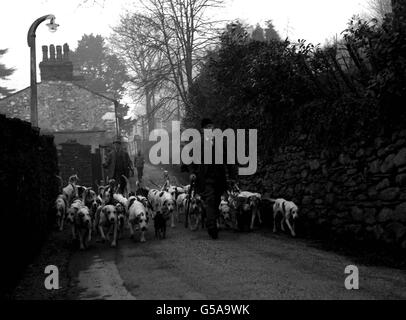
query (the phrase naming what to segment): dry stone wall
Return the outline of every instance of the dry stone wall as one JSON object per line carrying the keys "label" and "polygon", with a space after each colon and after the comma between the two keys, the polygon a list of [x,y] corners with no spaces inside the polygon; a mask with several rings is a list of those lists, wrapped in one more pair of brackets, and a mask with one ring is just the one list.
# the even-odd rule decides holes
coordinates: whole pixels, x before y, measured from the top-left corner
{"label": "dry stone wall", "polygon": [[335,235],[352,239],[374,241],[400,246],[406,249],[406,130],[395,132],[391,137],[380,136],[369,143],[363,142],[355,143],[335,153],[326,148],[316,152],[305,149],[303,141],[298,140],[296,144],[284,147],[274,156],[271,162],[261,167],[256,176],[251,177],[243,181],[243,189],[254,189],[268,194],[273,198],[280,197],[291,200],[298,204],[300,210],[301,222],[304,233],[318,233],[326,235]]}

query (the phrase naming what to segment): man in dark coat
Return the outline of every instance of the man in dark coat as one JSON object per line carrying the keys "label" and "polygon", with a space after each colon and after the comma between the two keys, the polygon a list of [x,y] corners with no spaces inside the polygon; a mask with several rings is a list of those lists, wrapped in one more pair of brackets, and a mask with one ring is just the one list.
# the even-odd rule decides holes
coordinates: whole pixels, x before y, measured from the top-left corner
{"label": "man in dark coat", "polygon": [[133,165],[131,160],[127,151],[123,150],[120,139],[114,142],[114,148],[112,152],[107,156],[107,161],[103,165],[103,167],[108,169],[108,179],[115,179],[116,183],[118,180],[119,182],[122,175],[126,176],[127,178],[130,177],[130,172],[133,172]]}
{"label": "man in dark coat", "polygon": [[135,166],[137,170],[137,174],[139,182],[140,181],[142,181],[143,174],[143,170],[145,161],[143,155],[142,155],[140,150],[139,150],[134,162]]}
{"label": "man in dark coat", "polygon": [[[212,164],[204,164],[204,150],[203,146],[205,137],[203,133],[203,129],[214,129],[213,123],[210,119],[206,118],[201,121],[202,139],[202,150],[201,159],[202,164],[192,164],[188,166],[183,165],[181,170],[191,172],[190,179],[195,181],[195,187],[196,193],[200,195],[204,201],[206,210],[206,225],[209,235],[214,239],[218,239],[218,234],[217,221],[219,214],[218,208],[221,200],[221,195],[226,192],[228,185],[227,181],[236,179],[235,167],[231,165],[226,165],[225,161],[221,164],[215,164],[214,160],[215,158],[214,144],[212,144]],[[223,155],[227,155],[226,149],[224,150]]]}

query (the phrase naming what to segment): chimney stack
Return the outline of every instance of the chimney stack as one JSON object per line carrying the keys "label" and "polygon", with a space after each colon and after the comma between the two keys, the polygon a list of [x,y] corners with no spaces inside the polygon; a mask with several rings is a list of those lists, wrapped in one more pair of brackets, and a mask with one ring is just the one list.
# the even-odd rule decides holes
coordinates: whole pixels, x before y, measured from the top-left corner
{"label": "chimney stack", "polygon": [[49,58],[48,55],[48,46],[42,46],[43,58],[39,65],[41,74],[41,80],[44,81],[58,80],[63,81],[73,81],[73,65],[69,58],[69,47],[66,43],[62,46],[58,45],[55,53],[55,47],[53,44],[49,46]]}

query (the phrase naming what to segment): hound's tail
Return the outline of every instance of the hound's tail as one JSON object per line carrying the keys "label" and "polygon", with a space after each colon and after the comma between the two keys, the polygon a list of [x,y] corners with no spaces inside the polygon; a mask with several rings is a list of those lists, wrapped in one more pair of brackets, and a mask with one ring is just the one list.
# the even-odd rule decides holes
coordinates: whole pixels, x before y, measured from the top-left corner
{"label": "hound's tail", "polygon": [[77,174],[70,176],[68,180],[68,183],[77,184],[80,180]]}

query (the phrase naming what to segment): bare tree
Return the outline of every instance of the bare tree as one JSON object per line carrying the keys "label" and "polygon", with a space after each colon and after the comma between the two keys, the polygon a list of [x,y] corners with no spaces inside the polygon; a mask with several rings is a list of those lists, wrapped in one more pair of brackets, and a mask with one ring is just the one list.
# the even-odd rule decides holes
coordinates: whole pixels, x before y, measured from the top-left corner
{"label": "bare tree", "polygon": [[154,115],[157,109],[165,105],[163,100],[156,104],[156,96],[159,91],[164,89],[169,80],[170,71],[165,57],[161,50],[156,49],[160,45],[155,41],[151,41],[151,39],[159,39],[159,31],[147,16],[136,13],[132,14],[128,12],[121,17],[119,25],[113,29],[114,33],[110,40],[116,52],[124,59],[127,66],[131,72],[130,82],[132,83],[136,100],[144,100],[146,107],[146,115],[148,123],[148,131],[154,130]]}
{"label": "bare tree", "polygon": [[142,3],[150,18],[150,23],[154,25],[159,32],[158,34],[153,34],[149,36],[148,42],[157,44],[156,49],[162,52],[166,59],[171,75],[170,80],[175,87],[180,98],[184,105],[189,105],[188,94],[188,88],[192,85],[194,78],[197,74],[201,61],[208,47],[214,44],[218,38],[218,34],[215,25],[218,22],[210,20],[207,16],[207,10],[222,6],[224,0],[142,0]]}

